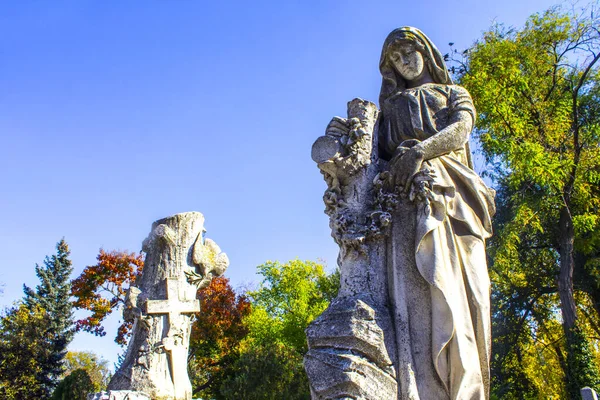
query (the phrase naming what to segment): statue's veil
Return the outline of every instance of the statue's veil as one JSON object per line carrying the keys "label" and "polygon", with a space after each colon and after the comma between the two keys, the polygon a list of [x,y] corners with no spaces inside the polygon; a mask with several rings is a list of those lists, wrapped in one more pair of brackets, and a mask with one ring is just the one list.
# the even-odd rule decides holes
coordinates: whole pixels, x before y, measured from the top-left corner
{"label": "statue's veil", "polygon": [[[390,61],[388,56],[394,45],[400,41],[409,41],[414,43],[416,48],[422,53],[425,64],[434,82],[440,84],[452,85],[453,82],[450,76],[442,54],[428,37],[417,28],[407,26],[396,29],[389,34],[384,43],[379,64],[382,77],[382,84],[379,99],[379,105],[381,109],[386,99],[396,93],[405,89],[406,85],[404,78],[399,75]],[[468,167],[473,168],[472,158],[468,141],[465,145],[465,151]]]}
{"label": "statue's veil", "polygon": [[389,53],[397,42],[402,41],[409,41],[414,43],[416,48],[422,53],[426,66],[435,83],[442,84],[453,84],[452,80],[448,72],[443,56],[437,48],[425,34],[418,29],[413,27],[402,27],[391,32],[385,40],[382,51],[380,61],[380,71],[382,75],[382,84],[379,101],[381,107],[385,99],[397,92],[403,90],[406,86],[404,79],[398,74],[389,60]]}

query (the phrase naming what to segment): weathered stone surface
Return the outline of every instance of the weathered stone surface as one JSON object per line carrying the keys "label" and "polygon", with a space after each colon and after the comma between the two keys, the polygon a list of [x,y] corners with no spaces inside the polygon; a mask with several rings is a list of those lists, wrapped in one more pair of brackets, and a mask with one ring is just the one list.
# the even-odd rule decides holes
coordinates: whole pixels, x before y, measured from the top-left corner
{"label": "weathered stone surface", "polygon": [[111,391],[98,393],[94,394],[90,394],[87,396],[87,400],[152,400],[151,397],[145,394],[138,392],[126,390],[120,391]]}
{"label": "weathered stone surface", "polygon": [[128,293],[124,318],[133,321],[133,333],[123,363],[108,385],[109,392],[119,396],[126,391],[134,391],[140,396],[145,395],[154,400],[161,399],[188,400],[192,398],[192,389],[187,370],[187,361],[192,314],[201,310],[196,295],[198,288],[208,285],[213,277],[221,275],[228,265],[227,257],[212,240],[204,238],[204,217],[198,211],[173,215],[155,222],[150,234],[143,244],[143,251],[147,253],[142,275]]}
{"label": "weathered stone surface", "polygon": [[311,349],[305,360],[305,368],[310,371],[327,371],[327,374],[315,374],[311,376],[311,391],[313,398],[324,399],[391,399],[395,398],[397,390],[397,384],[394,378],[360,356],[348,351],[336,350],[320,351]]}
{"label": "weathered stone surface", "polygon": [[322,136],[315,141],[312,148],[312,154],[311,154],[313,161],[319,163],[323,163],[336,158],[341,157],[343,147],[339,140],[333,137],[329,136]]}
{"label": "weathered stone surface", "polygon": [[379,112],[373,104],[357,98],[348,104],[348,118],[335,117],[313,146],[312,157],[323,174],[328,187],[324,199],[333,237],[340,248],[341,287],[337,300],[307,328],[309,350],[305,362],[313,397],[327,399],[350,398],[355,399],[450,400],[489,399],[490,318],[490,285],[485,258],[485,240],[491,236],[491,217],[494,212],[494,194],[473,171],[467,142],[476,114],[470,97],[466,90],[453,84],[441,54],[426,36],[415,28],[405,27],[393,31],[385,41],[380,62],[382,81]]}
{"label": "weathered stone surface", "polygon": [[347,349],[368,356],[372,362],[393,376],[392,362],[386,348],[384,333],[380,326],[381,322],[377,311],[358,298],[340,298],[335,301],[323,314],[320,318],[307,329],[307,336],[312,349],[325,348]]}
{"label": "weathered stone surface", "polygon": [[307,338],[310,350],[305,357],[305,367],[311,383],[311,391],[314,399],[335,399],[344,398],[371,399],[394,398],[397,391],[394,366],[395,354],[393,336],[385,334],[385,330],[393,329],[390,316],[386,286],[384,233],[389,221],[386,209],[388,205],[378,201],[377,159],[373,149],[377,139],[375,127],[378,113],[375,104],[356,98],[348,104],[348,119],[334,118],[328,127],[326,135],[318,139],[313,146],[312,156],[325,177],[328,187],[324,197],[333,237],[340,247],[341,285],[338,297],[321,316],[314,321],[307,330]]}

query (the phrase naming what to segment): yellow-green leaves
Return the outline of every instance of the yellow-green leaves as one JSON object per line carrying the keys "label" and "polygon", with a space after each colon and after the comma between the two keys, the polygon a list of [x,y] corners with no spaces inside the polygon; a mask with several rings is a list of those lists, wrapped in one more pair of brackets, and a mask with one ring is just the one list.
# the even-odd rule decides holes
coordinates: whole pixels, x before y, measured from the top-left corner
{"label": "yellow-green leaves", "polygon": [[[494,26],[467,52],[466,67],[459,81],[471,93],[479,116],[475,131],[486,159],[495,163],[495,169],[490,173],[498,191],[495,236],[489,241],[490,273],[493,284],[493,319],[495,356],[492,363],[493,391],[499,399],[557,399],[575,395],[582,376],[592,385],[599,379],[587,361],[600,358],[600,343],[596,338],[590,347],[580,332],[590,332],[594,326],[600,326],[600,267],[600,149],[600,72],[597,65],[591,65],[600,50],[600,23],[596,13],[567,13],[555,8],[530,17],[522,30],[507,29],[501,25]],[[561,271],[572,272],[578,318],[577,328],[561,327],[565,292],[573,298],[573,293],[558,278]],[[565,340],[565,332],[573,332],[569,341]]]}
{"label": "yellow-green leaves", "polygon": [[303,261],[296,259],[284,264],[269,261],[258,267],[258,273],[263,276],[259,289],[248,293],[252,303],[252,312],[248,319],[251,336],[255,336],[257,340],[270,340],[279,341],[294,348],[302,355],[306,350],[306,339],[304,331],[310,322],[323,312],[336,293],[339,285],[339,278],[337,274],[328,275],[321,264],[309,261]]}

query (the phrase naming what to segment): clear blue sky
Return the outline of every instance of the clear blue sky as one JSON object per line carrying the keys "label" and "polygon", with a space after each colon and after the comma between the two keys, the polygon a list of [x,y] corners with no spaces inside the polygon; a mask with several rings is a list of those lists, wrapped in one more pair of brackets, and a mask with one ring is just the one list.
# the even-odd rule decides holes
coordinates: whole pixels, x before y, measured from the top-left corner
{"label": "clear blue sky", "polygon": [[[22,296],[22,284],[37,285],[33,267],[54,251],[55,244],[64,236],[71,248],[75,277],[87,265],[94,264],[99,248],[138,251],[154,220],[179,212],[196,210],[205,214],[207,232],[228,254],[232,263],[226,274],[236,288],[257,281],[255,267],[267,260],[322,259],[333,269],[337,254],[321,198],[326,185],[310,157],[310,147],[333,115],[345,115],[346,102],[356,97],[377,101],[380,82],[378,63],[382,42],[390,31],[405,24],[421,28],[444,53],[452,41],[461,49],[471,44],[495,20],[520,27],[529,15],[553,5],[556,1],[534,0],[478,1],[257,1],[229,2],[151,0],[118,2],[80,0],[51,2],[22,0],[0,2],[0,211],[0,281],[5,284],[0,306],[7,306]],[[113,362],[119,349],[113,342],[117,319],[109,325],[109,335],[101,339],[85,333],[79,334],[70,348],[94,350]]]}

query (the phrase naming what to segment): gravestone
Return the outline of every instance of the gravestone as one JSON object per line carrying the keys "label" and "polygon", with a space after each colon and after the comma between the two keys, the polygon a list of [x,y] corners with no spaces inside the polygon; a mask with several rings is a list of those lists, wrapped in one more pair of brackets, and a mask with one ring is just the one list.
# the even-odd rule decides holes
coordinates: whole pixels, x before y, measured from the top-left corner
{"label": "gravestone", "polygon": [[133,322],[132,335],[122,364],[109,383],[107,393],[89,395],[89,399],[132,400],[137,399],[192,400],[192,389],[187,370],[187,359],[193,314],[200,311],[200,304],[196,297],[197,290],[209,285],[213,277],[220,276],[228,266],[228,258],[212,240],[204,238],[204,217],[199,212],[188,212],[174,215],[154,222],[149,236],[143,243],[142,249],[146,254],[142,275],[136,281],[136,286],[129,289],[123,314],[125,319]]}

